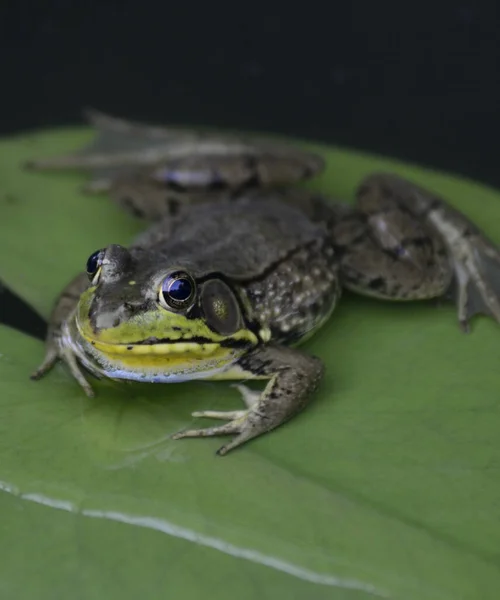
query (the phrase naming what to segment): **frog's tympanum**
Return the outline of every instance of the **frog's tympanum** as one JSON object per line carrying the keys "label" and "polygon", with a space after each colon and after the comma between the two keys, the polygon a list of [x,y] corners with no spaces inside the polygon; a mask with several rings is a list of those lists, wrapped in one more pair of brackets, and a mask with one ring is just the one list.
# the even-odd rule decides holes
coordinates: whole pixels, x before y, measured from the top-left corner
{"label": "frog's tympanum", "polygon": [[173,438],[229,435],[233,438],[218,451],[220,455],[286,422],[310,402],[323,374],[323,361],[296,347],[328,320],[344,288],[379,299],[404,301],[448,297],[456,302],[459,323],[465,331],[472,316],[481,312],[500,321],[500,251],[463,215],[430,192],[393,174],[374,173],[359,183],[354,204],[334,202],[292,184],[312,177],[324,168],[321,157],[280,143],[134,124],[93,112],[89,118],[99,132],[94,142],[77,154],[30,162],[31,169],[83,168],[93,174],[87,188],[90,192],[106,191],[115,202],[151,224],[129,247],[113,244],[91,253],[82,272],[62,291],[50,319],[45,360],[33,377],[40,378],[61,358],[89,397],[93,392],[83,372],[116,380],[169,383],[199,379],[222,380],[266,380],[262,393],[238,384],[245,408],[228,412],[200,411],[193,416],[225,420],[224,425],[178,432]]}

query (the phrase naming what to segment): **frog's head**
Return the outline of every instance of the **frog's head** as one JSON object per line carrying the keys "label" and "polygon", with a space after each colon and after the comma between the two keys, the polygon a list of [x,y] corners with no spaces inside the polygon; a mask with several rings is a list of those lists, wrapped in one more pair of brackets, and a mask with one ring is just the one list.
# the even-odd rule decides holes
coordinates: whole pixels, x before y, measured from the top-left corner
{"label": "frog's head", "polygon": [[150,251],[138,249],[130,251],[119,245],[112,245],[91,255],[87,263],[87,272],[92,285],[81,295],[76,315],[76,326],[89,353],[110,374],[119,377],[156,381],[191,379],[219,372],[229,365],[246,350],[258,343],[258,337],[248,325],[244,312],[244,304],[227,282],[219,275],[207,273],[201,275],[185,264],[174,263]]}

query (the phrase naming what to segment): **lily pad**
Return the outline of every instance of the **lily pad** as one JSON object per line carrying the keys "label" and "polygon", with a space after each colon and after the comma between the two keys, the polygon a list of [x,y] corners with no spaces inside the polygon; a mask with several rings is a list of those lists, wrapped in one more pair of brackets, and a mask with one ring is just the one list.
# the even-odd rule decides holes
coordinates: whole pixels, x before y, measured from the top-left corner
{"label": "lily pad", "polygon": [[[238,394],[226,384],[203,382],[165,386],[96,383],[97,397],[89,401],[61,365],[39,383],[27,378],[44,353],[41,342],[7,327],[0,327],[0,596],[7,598],[172,598],[315,598],[357,600],[380,597],[422,600],[497,599],[500,586],[500,417],[498,353],[500,330],[492,320],[477,318],[469,337],[459,332],[453,305],[383,303],[347,295],[329,323],[305,346],[326,361],[327,376],[312,406],[288,424],[223,458],[214,455],[221,439],[171,441],[169,434],[194,423],[189,414],[195,409],[239,407]],[[18,167],[25,159],[74,150],[93,135],[85,128],[23,135],[0,142],[0,278],[46,317],[58,291],[93,250],[111,242],[126,243],[141,227],[103,197],[85,197],[77,191],[85,178],[74,173],[42,174],[24,172]],[[311,186],[348,200],[362,176],[373,170],[392,170],[446,196],[500,243],[500,193],[469,181],[384,159],[330,147],[314,146],[328,158],[328,171]]]}

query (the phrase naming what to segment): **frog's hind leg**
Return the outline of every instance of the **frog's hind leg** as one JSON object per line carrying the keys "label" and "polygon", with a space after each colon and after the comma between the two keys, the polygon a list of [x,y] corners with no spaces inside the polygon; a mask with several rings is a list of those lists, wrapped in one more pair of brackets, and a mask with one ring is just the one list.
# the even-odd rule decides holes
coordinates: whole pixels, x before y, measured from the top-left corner
{"label": "frog's hind leg", "polygon": [[448,295],[456,302],[459,322],[464,331],[469,331],[469,320],[476,314],[485,314],[500,322],[500,252],[497,246],[491,241],[464,215],[443,200],[430,192],[394,175],[386,174],[374,174],[367,178],[361,185],[358,191],[358,205],[368,216],[377,210],[386,213],[392,207],[398,207],[401,213],[417,219],[427,230],[432,232],[433,243],[436,247],[435,260],[442,254],[438,238],[443,241],[453,276],[452,284],[443,290],[443,295]]}
{"label": "frog's hind leg", "polygon": [[257,137],[241,136],[186,128],[150,126],[114,118],[95,111],[87,111],[86,115],[97,134],[89,144],[70,154],[28,161],[24,167],[37,170],[79,169],[90,172],[91,180],[83,189],[90,193],[110,191],[121,178],[137,174],[169,192],[197,193],[229,191],[291,184],[312,177],[324,169],[324,161],[320,156],[284,143]]}
{"label": "frog's hind leg", "polygon": [[445,294],[450,286],[453,272],[452,265],[443,241],[425,223],[401,210],[395,205],[386,205],[381,208],[377,202],[376,206],[339,207],[336,217],[331,221],[330,228],[339,260],[342,286],[362,295],[388,300],[401,301],[410,301],[436,298]]}
{"label": "frog's hind leg", "polygon": [[444,205],[434,207],[427,217],[442,235],[446,241],[453,259],[455,278],[450,294],[457,304],[459,322],[464,331],[469,332],[469,320],[478,313],[490,316],[500,323],[500,253],[498,249],[490,240],[462,215],[449,207]]}

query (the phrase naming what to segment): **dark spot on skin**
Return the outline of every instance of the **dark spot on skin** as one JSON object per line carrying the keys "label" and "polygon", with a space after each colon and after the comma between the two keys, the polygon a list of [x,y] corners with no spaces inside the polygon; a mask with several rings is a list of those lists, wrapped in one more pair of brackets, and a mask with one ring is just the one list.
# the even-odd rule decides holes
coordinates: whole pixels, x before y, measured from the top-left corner
{"label": "dark spot on skin", "polygon": [[246,180],[240,188],[241,191],[258,187],[261,183],[259,177],[257,173],[255,173]]}
{"label": "dark spot on skin", "polygon": [[177,199],[171,198],[167,198],[168,214],[171,216],[176,216],[179,212],[180,207],[180,203]]}
{"label": "dark spot on skin", "polygon": [[365,232],[363,232],[348,242],[350,247],[361,244],[365,242],[367,236]]}
{"label": "dark spot on skin", "polygon": [[210,182],[207,187],[211,191],[222,191],[228,188],[228,183],[224,179],[215,169],[212,173],[212,177]]}
{"label": "dark spot on skin", "polygon": [[187,191],[187,187],[179,183],[172,178],[167,175],[167,180],[166,178],[165,183],[168,189],[179,192],[185,192]]}
{"label": "dark spot on skin", "polygon": [[205,344],[211,343],[214,341],[212,339],[199,336],[192,337],[187,339],[180,339],[174,340],[167,338],[158,338],[153,336],[139,342],[135,345],[143,345],[166,344],[186,343]]}
{"label": "dark spot on skin", "polygon": [[368,287],[373,290],[380,290],[385,287],[385,282],[384,278],[380,277],[378,277],[373,279],[368,282]]}
{"label": "dark spot on skin", "polygon": [[394,197],[395,193],[394,189],[390,186],[385,184],[380,185],[380,190],[383,197],[387,199],[390,199]]}
{"label": "dark spot on skin", "polygon": [[313,165],[307,164],[304,168],[302,174],[302,178],[307,179],[308,179],[314,176],[318,173],[318,167]]}
{"label": "dark spot on skin", "polygon": [[227,339],[220,342],[220,346],[222,347],[237,348],[246,348],[252,346],[251,342],[244,340],[231,339]]}
{"label": "dark spot on skin", "polygon": [[250,173],[248,177],[242,184],[238,189],[241,191],[258,187],[261,183],[259,176],[258,167],[258,162],[255,156],[247,156],[245,159],[245,167]]}
{"label": "dark spot on skin", "polygon": [[407,252],[405,247],[402,244],[394,249],[394,253],[397,257],[401,257],[405,256]]}
{"label": "dark spot on skin", "polygon": [[398,246],[395,248],[379,248],[379,250],[393,261],[395,261],[405,256],[407,251],[406,250],[403,246]]}
{"label": "dark spot on skin", "polygon": [[340,259],[341,258],[345,255],[348,250],[348,247],[346,246],[335,245],[334,248],[335,255]]}
{"label": "dark spot on skin", "polygon": [[[411,240],[411,244],[418,248],[421,248],[425,246],[428,246],[430,241],[428,237],[422,236],[420,237],[412,238]],[[405,239],[402,244],[407,243]]]}
{"label": "dark spot on skin", "polygon": [[423,214],[426,215],[433,211],[438,209],[441,208],[442,205],[440,201],[436,199],[435,199],[433,200],[432,200],[428,208],[428,209],[425,210]]}
{"label": "dark spot on skin", "polygon": [[130,302],[124,301],[122,306],[126,309],[129,314],[136,314],[140,312],[146,311],[149,307],[147,302]]}
{"label": "dark spot on skin", "polygon": [[[405,204],[398,202],[397,205],[399,211],[412,219],[415,219],[415,215],[416,211],[415,212],[406,206]],[[391,207],[385,212],[389,212],[389,213],[393,211],[393,207]]]}
{"label": "dark spot on skin", "polygon": [[245,167],[250,171],[257,171],[258,161],[256,157],[252,155],[247,155],[245,159]]}

